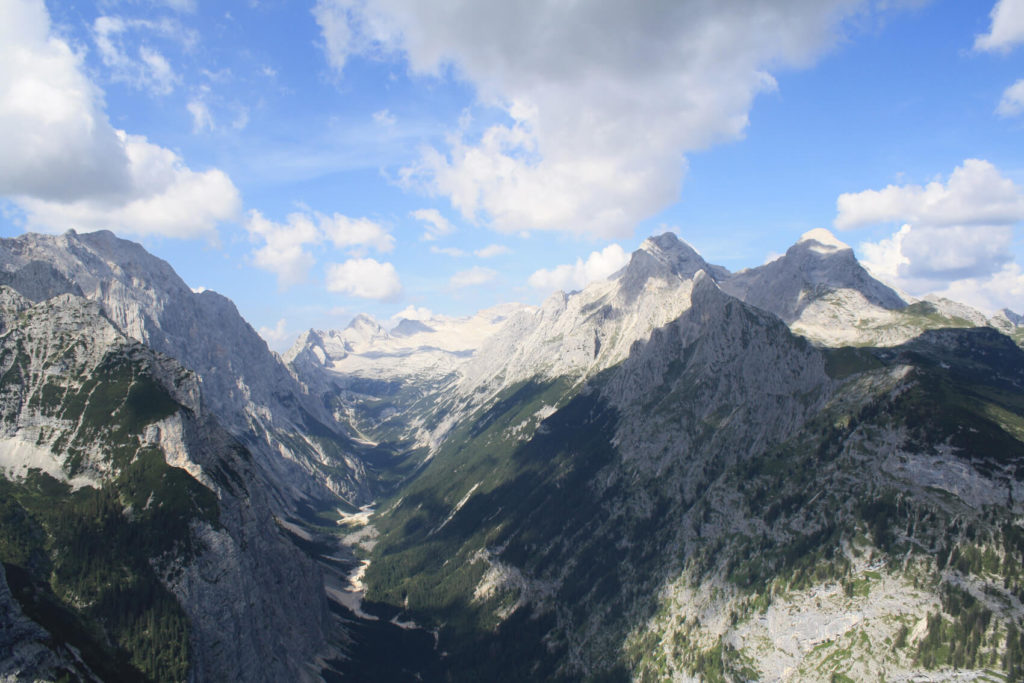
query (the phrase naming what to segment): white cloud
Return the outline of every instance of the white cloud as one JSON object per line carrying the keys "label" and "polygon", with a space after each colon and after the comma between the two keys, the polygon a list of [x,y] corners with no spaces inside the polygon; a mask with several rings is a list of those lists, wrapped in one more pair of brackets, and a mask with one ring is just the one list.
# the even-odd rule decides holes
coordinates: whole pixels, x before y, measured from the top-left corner
{"label": "white cloud", "polygon": [[236,130],[242,130],[249,124],[249,111],[247,107],[239,105],[237,108],[237,113],[231,124],[232,128]]}
{"label": "white cloud", "polygon": [[450,279],[449,284],[452,288],[459,289],[475,286],[483,285],[494,281],[497,278],[498,272],[492,269],[478,266],[475,266],[469,269],[457,272]]}
{"label": "white cloud", "polygon": [[511,253],[511,250],[507,246],[498,244],[492,244],[473,252],[478,258],[491,258],[497,256]]}
{"label": "white cloud", "polygon": [[455,231],[455,227],[436,209],[420,209],[410,213],[414,218],[425,223],[425,231],[421,237],[422,240],[431,241],[435,240],[442,236],[450,234]]}
{"label": "white cloud", "polygon": [[259,335],[266,341],[269,347],[279,352],[282,352],[288,349],[293,341],[296,334],[288,329],[286,319],[282,318],[277,321],[276,325],[272,328],[261,326],[258,330]]}
{"label": "white cloud", "polygon": [[430,309],[423,307],[418,307],[410,304],[409,306],[392,316],[392,321],[399,321],[403,319],[414,320],[428,320],[432,318],[434,314]]}
{"label": "white cloud", "polygon": [[23,0],[5,3],[3,20],[0,24],[0,150],[0,193],[66,201],[88,196],[126,193],[131,185],[128,157],[122,142],[102,111],[102,94],[83,73],[81,55],[73,53],[66,42],[50,35],[50,20],[42,1]]}
{"label": "white cloud", "polygon": [[335,247],[357,250],[368,247],[384,252],[390,251],[394,245],[394,238],[379,225],[366,218],[352,218],[336,213],[330,216],[317,212],[310,213],[296,212],[288,215],[284,223],[278,223],[268,220],[257,209],[249,212],[245,227],[252,239],[263,242],[263,246],[254,251],[252,257],[254,265],[277,274],[279,287],[286,288],[306,281],[316,259],[309,247],[329,240]]}
{"label": "white cloud", "polygon": [[841,194],[837,201],[837,216],[833,225],[840,230],[848,230],[874,224],[895,221],[911,223],[916,226],[945,227],[961,225],[1007,225],[1024,219],[1024,194],[1010,179],[1003,177],[995,166],[984,160],[968,159],[953,171],[946,183],[934,181],[925,185],[890,185],[883,189]]}
{"label": "white cloud", "polygon": [[1024,41],[1024,0],[999,0],[992,10],[990,15],[992,20],[989,33],[976,36],[974,47],[976,50],[993,51],[1008,51],[1016,45]]}
{"label": "white cloud", "polygon": [[909,259],[903,253],[903,242],[911,230],[911,226],[904,225],[890,237],[883,239],[876,243],[865,242],[859,245],[859,250],[862,256],[860,260],[867,269],[877,278],[894,283],[900,279],[900,272],[910,265]]}
{"label": "white cloud", "polygon": [[70,229],[92,230],[109,229],[121,234],[142,235],[160,235],[179,238],[212,237],[219,222],[235,219],[242,204],[237,189],[225,173],[217,169],[198,172],[187,168],[180,157],[172,151],[149,142],[143,137],[116,131],[129,160],[128,169],[132,185],[129,194],[123,196],[86,198],[68,202],[52,201],[23,196],[14,199],[26,214],[26,227],[40,230],[63,231]]}
{"label": "white cloud", "polygon": [[637,222],[675,200],[686,168],[684,153],[743,136],[753,98],[776,85],[766,69],[806,65],[833,41],[837,23],[861,4],[856,0],[796,0],[642,3],[567,3],[557,0],[522,3],[425,3],[414,0],[319,0],[315,10],[328,62],[340,72],[350,54],[404,53],[413,72],[427,75],[451,72],[475,85],[482,104],[503,109],[509,121],[491,126],[480,137],[464,127],[453,134],[446,149],[430,149],[402,174],[408,184],[448,198],[467,220],[485,222],[502,231],[557,230],[608,237],[630,235]]}
{"label": "white cloud", "polygon": [[196,11],[196,0],[162,0],[162,4],[170,8],[180,12],[193,13]]}
{"label": "white cloud", "polygon": [[1003,94],[996,110],[997,115],[1007,118],[1021,115],[1024,111],[1024,79],[1021,79],[1006,89]]}
{"label": "white cloud", "polygon": [[39,230],[112,229],[124,234],[193,237],[214,235],[217,223],[235,217],[240,203],[237,189],[224,172],[215,169],[199,172],[188,168],[176,153],[149,142],[146,138],[114,129],[104,113],[102,92],[84,75],[80,55],[75,54],[64,40],[51,34],[50,18],[42,1],[8,0],[4,6],[4,21],[0,23],[0,150],[0,195],[7,196],[24,212],[26,227]]}
{"label": "white cloud", "polygon": [[331,216],[317,214],[320,229],[324,234],[335,246],[340,248],[361,247],[370,247],[381,252],[390,252],[394,247],[394,239],[383,226],[367,218],[351,218],[335,212]]}
{"label": "white cloud", "polygon": [[898,284],[911,293],[921,293],[955,280],[990,275],[1012,260],[1010,249],[1013,237],[1012,226],[974,226],[920,227],[905,225],[891,237],[875,243],[862,243],[860,248],[865,257],[865,263],[873,273]]}
{"label": "white cloud", "polygon": [[967,160],[950,175],[946,183],[937,180],[925,185],[889,186],[882,190],[840,195],[837,205],[836,227],[849,229],[893,221],[904,223],[896,233],[877,242],[866,242],[859,245],[865,265],[878,277],[916,295],[932,292],[967,292],[960,299],[970,303],[984,298],[995,300],[993,283],[1007,283],[1011,280],[1006,274],[1016,267],[1011,250],[1014,238],[1014,226],[1024,220],[1024,191],[1002,175],[991,163],[978,160]]}
{"label": "white cloud", "polygon": [[592,252],[586,260],[578,259],[575,264],[566,264],[560,265],[551,270],[541,269],[533,273],[527,281],[530,286],[545,292],[556,290],[566,291],[583,289],[589,283],[605,279],[622,268],[629,262],[630,256],[617,244],[611,244],[601,251]]}
{"label": "white cloud", "polygon": [[349,27],[350,21],[354,20],[350,13],[354,11],[354,3],[350,0],[318,0],[312,11],[316,22],[319,26],[324,43],[324,49],[330,66],[338,72],[342,71],[350,52],[353,35]]}
{"label": "white cloud", "polygon": [[327,268],[327,289],[332,292],[338,292],[362,298],[384,300],[395,299],[401,292],[401,284],[397,273],[392,263],[381,263],[371,258],[354,258],[339,264],[330,264]]}
{"label": "white cloud", "polygon": [[395,125],[397,120],[395,116],[390,113],[388,109],[384,109],[373,113],[372,118],[376,124],[386,127],[390,127]]}
{"label": "white cloud", "polygon": [[321,239],[321,234],[308,216],[300,213],[290,214],[283,225],[266,219],[258,210],[251,210],[245,226],[252,238],[261,238],[265,245],[254,251],[252,257],[254,265],[277,274],[279,287],[284,288],[307,281],[309,272],[316,262],[311,252],[305,249],[305,245],[318,243]]}
{"label": "white cloud", "polygon": [[194,99],[187,103],[187,108],[193,119],[193,133],[199,133],[204,131],[212,131],[215,127],[211,113],[207,105],[202,100]]}
{"label": "white cloud", "polygon": [[126,83],[140,90],[146,90],[155,95],[168,95],[180,80],[162,54],[147,45],[140,45],[137,50],[138,58],[132,58],[124,44],[124,37],[129,31],[148,30],[169,34],[176,32],[175,25],[170,22],[156,22],[139,19],[126,19],[114,16],[100,16],[93,23],[93,37],[103,62],[109,69],[113,80]]}
{"label": "white cloud", "polygon": [[941,296],[965,303],[991,314],[1006,307],[1020,314],[1024,300],[1024,273],[1017,263],[1008,263],[995,273],[982,277],[961,279],[950,283],[946,288],[935,292]]}
{"label": "white cloud", "polygon": [[430,248],[431,253],[447,255],[448,256],[459,258],[466,256],[466,252],[460,248],[450,247],[440,247],[433,245]]}

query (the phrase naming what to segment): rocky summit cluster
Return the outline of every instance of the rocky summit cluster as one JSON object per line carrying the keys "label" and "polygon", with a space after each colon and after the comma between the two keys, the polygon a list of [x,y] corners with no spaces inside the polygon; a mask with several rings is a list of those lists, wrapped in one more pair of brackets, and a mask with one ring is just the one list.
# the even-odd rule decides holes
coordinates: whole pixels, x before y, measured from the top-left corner
{"label": "rocky summit cluster", "polygon": [[848,247],[825,230],[814,230],[767,265],[735,273],[711,264],[672,233],[649,238],[619,273],[576,292],[552,294],[540,307],[507,304],[464,318],[405,319],[390,329],[363,315],[344,330],[308,330],[283,357],[271,351],[229,300],[213,292],[195,293],[162,261],[108,232],[0,239],[0,680],[309,681],[691,680],[707,681],[1022,680],[1024,665],[1024,319],[1010,310],[991,316],[944,299],[911,299],[871,277]]}

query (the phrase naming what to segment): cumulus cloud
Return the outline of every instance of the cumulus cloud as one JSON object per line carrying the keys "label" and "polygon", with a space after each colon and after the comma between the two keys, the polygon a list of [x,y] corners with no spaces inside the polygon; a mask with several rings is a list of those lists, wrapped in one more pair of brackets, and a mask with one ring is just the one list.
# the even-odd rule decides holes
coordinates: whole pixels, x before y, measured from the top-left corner
{"label": "cumulus cloud", "polygon": [[450,279],[449,283],[452,288],[459,289],[475,286],[483,285],[494,281],[497,277],[498,273],[493,269],[477,266],[472,267],[472,268],[455,273]]}
{"label": "cumulus cloud", "polygon": [[26,226],[32,229],[63,231],[70,229],[94,230],[111,229],[122,234],[159,235],[181,238],[209,237],[214,235],[219,222],[233,219],[237,216],[241,203],[237,189],[225,173],[217,169],[199,172],[189,169],[178,155],[167,149],[148,142],[146,138],[115,131],[128,159],[128,172],[132,182],[129,192],[119,196],[103,196],[84,198],[66,202],[54,201],[27,196],[16,197],[15,202],[26,212]]}
{"label": "cumulus cloud", "polygon": [[412,216],[425,224],[425,230],[421,237],[422,240],[429,241],[433,241],[444,235],[450,234],[455,231],[455,227],[436,209],[419,209],[411,213]]}
{"label": "cumulus cloud", "polygon": [[409,305],[406,308],[392,316],[392,320],[397,322],[403,319],[414,320],[430,320],[434,315],[432,311],[425,307],[418,307],[414,305]]}
{"label": "cumulus cloud", "polygon": [[285,318],[280,318],[273,328],[262,326],[258,329],[258,333],[267,343],[269,347],[279,352],[287,350],[294,338],[295,333],[287,329],[287,322]]}
{"label": "cumulus cloud", "polygon": [[1024,0],[999,0],[991,12],[991,25],[988,33],[977,36],[974,44],[975,50],[990,51],[1008,51],[1016,45],[1024,41]]}
{"label": "cumulus cloud", "polygon": [[131,186],[128,157],[123,143],[103,113],[102,93],[83,73],[81,55],[74,53],[66,42],[50,35],[50,19],[42,1],[23,0],[4,3],[4,21],[0,22],[0,142],[0,193],[66,201],[87,196],[124,194]]}
{"label": "cumulus cloud", "polygon": [[895,283],[900,279],[901,271],[905,271],[910,264],[910,260],[903,252],[903,241],[910,234],[911,226],[903,225],[896,233],[875,243],[865,242],[859,245],[860,259],[864,266],[876,277],[885,281]]}
{"label": "cumulus cloud", "polygon": [[997,271],[1012,259],[1009,249],[1012,243],[1013,231],[1012,226],[981,226],[919,227],[904,224],[895,234],[876,243],[861,243],[860,248],[866,266],[880,278],[900,283],[903,288],[916,293],[928,291],[944,283],[959,279],[984,276]]}
{"label": "cumulus cloud", "polygon": [[264,244],[252,253],[252,264],[277,274],[279,287],[285,288],[307,281],[309,273],[316,263],[311,247],[329,241],[336,247],[359,250],[368,247],[383,252],[391,251],[395,239],[378,224],[366,218],[351,218],[337,213],[333,214],[295,212],[288,215],[282,224],[266,219],[257,209],[249,212],[245,226],[251,238]]}
{"label": "cumulus cloud", "polygon": [[997,115],[1007,118],[1021,115],[1024,111],[1024,79],[1021,79],[1006,89],[1003,94],[996,110]]}
{"label": "cumulus cloud", "polygon": [[1017,263],[1008,263],[995,273],[983,277],[967,278],[949,283],[947,287],[936,292],[938,295],[970,305],[980,310],[993,313],[1006,307],[1020,314],[1024,297],[1024,273]]}
{"label": "cumulus cloud", "polygon": [[321,235],[309,217],[300,213],[289,214],[285,223],[276,223],[267,219],[258,210],[251,210],[245,226],[251,237],[263,239],[264,245],[253,252],[252,258],[254,265],[276,274],[279,286],[283,288],[306,281],[310,270],[315,264],[315,258],[305,245],[314,244],[320,241]]}
{"label": "cumulus cloud", "polygon": [[102,93],[84,74],[80,55],[73,52],[66,42],[51,33],[50,17],[40,0],[8,0],[4,7],[4,21],[0,23],[0,150],[0,195],[7,196],[24,211],[26,227],[38,230],[94,229],[107,228],[124,234],[192,237],[214,235],[218,223],[236,216],[240,202],[237,190],[227,175],[217,169],[194,171],[174,152],[112,127],[104,111]]}
{"label": "cumulus cloud", "polygon": [[575,264],[566,264],[560,265],[551,270],[541,269],[533,273],[528,280],[528,284],[532,287],[545,292],[556,290],[570,291],[583,289],[589,283],[605,279],[625,266],[629,261],[630,256],[617,244],[611,244],[601,251],[592,252],[586,260],[578,259]]}
{"label": "cumulus cloud", "polygon": [[511,250],[506,246],[498,244],[492,244],[474,251],[475,255],[480,258],[492,258],[497,256],[511,253]]}
{"label": "cumulus cloud", "polygon": [[447,197],[468,221],[484,222],[501,231],[557,230],[608,237],[630,235],[637,222],[675,200],[686,168],[685,153],[742,136],[754,97],[776,86],[767,69],[807,65],[832,42],[840,20],[862,3],[853,0],[795,0],[639,3],[567,3],[555,0],[520,3],[424,3],[413,0],[319,0],[314,10],[328,63],[340,73],[351,54],[404,54],[413,72],[423,74],[453,73],[475,85],[482,104],[503,110],[508,118],[479,134],[466,127],[453,133],[446,148],[429,150],[401,176],[408,185]]}
{"label": "cumulus cloud", "polygon": [[893,221],[908,222],[916,226],[945,227],[961,225],[1007,225],[1024,219],[1024,194],[1011,180],[1003,176],[994,165],[984,160],[968,159],[953,171],[946,183],[937,180],[925,185],[890,185],[882,190],[868,190],[856,193],[843,193],[837,200],[837,216],[833,224],[840,230],[848,230],[874,224]]}
{"label": "cumulus cloud", "polygon": [[340,248],[359,247],[369,247],[381,252],[390,252],[394,247],[394,239],[383,226],[367,218],[351,218],[338,213],[329,216],[321,214],[317,214],[320,229],[323,233],[335,246]]}
{"label": "cumulus cloud", "polygon": [[371,258],[354,258],[341,263],[330,264],[327,268],[327,291],[342,293],[361,298],[384,300],[395,299],[401,292],[401,284],[396,270],[391,263],[381,263]]}
{"label": "cumulus cloud", "polygon": [[841,195],[837,202],[836,228],[850,229],[894,221],[903,224],[894,234],[877,242],[866,242],[859,245],[865,265],[878,277],[916,295],[931,292],[975,292],[959,298],[965,301],[995,300],[995,284],[1010,282],[1017,266],[1011,253],[1015,225],[1024,220],[1024,190],[1005,177],[990,163],[980,160],[967,160],[954,170],[947,181],[936,180],[926,185],[891,185],[883,189]]}

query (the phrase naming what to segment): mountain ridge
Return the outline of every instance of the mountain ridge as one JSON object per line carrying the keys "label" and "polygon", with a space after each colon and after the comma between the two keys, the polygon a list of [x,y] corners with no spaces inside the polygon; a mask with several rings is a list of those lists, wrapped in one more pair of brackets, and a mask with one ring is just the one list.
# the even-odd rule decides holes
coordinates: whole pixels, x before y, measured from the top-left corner
{"label": "mountain ridge", "polygon": [[[109,319],[122,333],[178,360],[201,377],[203,400],[235,435],[261,456],[261,463],[275,473],[279,488],[278,504],[287,507],[308,496],[321,497],[339,492],[358,503],[369,494],[359,461],[339,451],[339,447],[296,436],[296,432],[332,434],[332,440],[346,447],[349,437],[318,402],[311,400],[289,371],[226,297],[211,291],[193,292],[167,263],[147,253],[140,245],[121,239],[106,231],[79,235],[72,231],[59,236],[25,235],[0,242],[0,282],[39,296],[66,292],[98,302]],[[339,465],[329,473],[319,463],[333,460]]]}
{"label": "mountain ridge", "polygon": [[[353,676],[466,680],[593,679],[817,680],[964,674],[1017,676],[1024,667],[1024,537],[1013,524],[1024,504],[1024,336],[1010,311],[991,318],[941,298],[907,302],[862,270],[847,246],[825,231],[811,231],[775,263],[734,274],[709,263],[673,233],[649,238],[618,273],[574,293],[554,292],[540,307],[502,306],[460,320],[439,316],[395,321],[390,330],[370,316],[357,316],[345,331],[308,330],[281,360],[265,349],[221,367],[215,348],[196,353],[199,371],[153,347],[189,339],[199,307],[235,321],[219,340],[256,334],[218,295],[194,294],[159,266],[146,276],[147,254],[107,234],[0,241],[0,283],[14,283],[40,302],[0,285],[0,477],[1,498],[0,533],[23,539],[27,518],[68,544],[76,537],[49,510],[76,504],[77,496],[118,495],[128,502],[111,509],[114,528],[149,523],[166,488],[138,489],[143,468],[156,467],[190,495],[179,501],[190,522],[174,535],[174,552],[143,543],[124,555],[160,550],[145,566],[169,568],[155,579],[175,600],[155,607],[171,624],[188,615],[191,641],[168,639],[174,670],[201,677]],[[29,606],[54,574],[11,541],[0,542],[15,604]],[[273,381],[224,395],[203,374],[255,372],[263,362],[296,399],[279,411],[259,398]],[[277,439],[321,461],[281,471],[264,449]],[[341,464],[360,488],[325,489],[316,468]],[[224,642],[239,603],[253,610],[246,637]],[[78,671],[59,646],[39,666]],[[15,625],[30,653],[40,633]],[[329,438],[330,451],[301,441]],[[299,600],[273,600],[283,586]]]}

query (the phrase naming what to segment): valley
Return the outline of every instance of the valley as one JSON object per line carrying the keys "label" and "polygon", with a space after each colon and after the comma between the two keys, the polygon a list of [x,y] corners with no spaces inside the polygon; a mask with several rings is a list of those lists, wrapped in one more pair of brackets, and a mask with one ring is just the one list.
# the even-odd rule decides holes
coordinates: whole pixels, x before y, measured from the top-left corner
{"label": "valley", "polygon": [[765,266],[735,273],[711,264],[672,232],[647,239],[622,270],[577,292],[554,292],[541,306],[505,305],[462,318],[402,320],[389,330],[369,316],[357,316],[346,330],[308,330],[284,356],[273,353],[223,296],[190,291],[168,265],[109,233],[22,236],[0,243],[0,463],[4,493],[0,521],[1,599],[9,610],[1,644],[6,675],[78,680],[767,680],[1018,680],[1024,670],[1024,328],[1012,310],[991,317],[945,299],[909,300],[864,271],[850,248],[826,231],[816,229]]}

